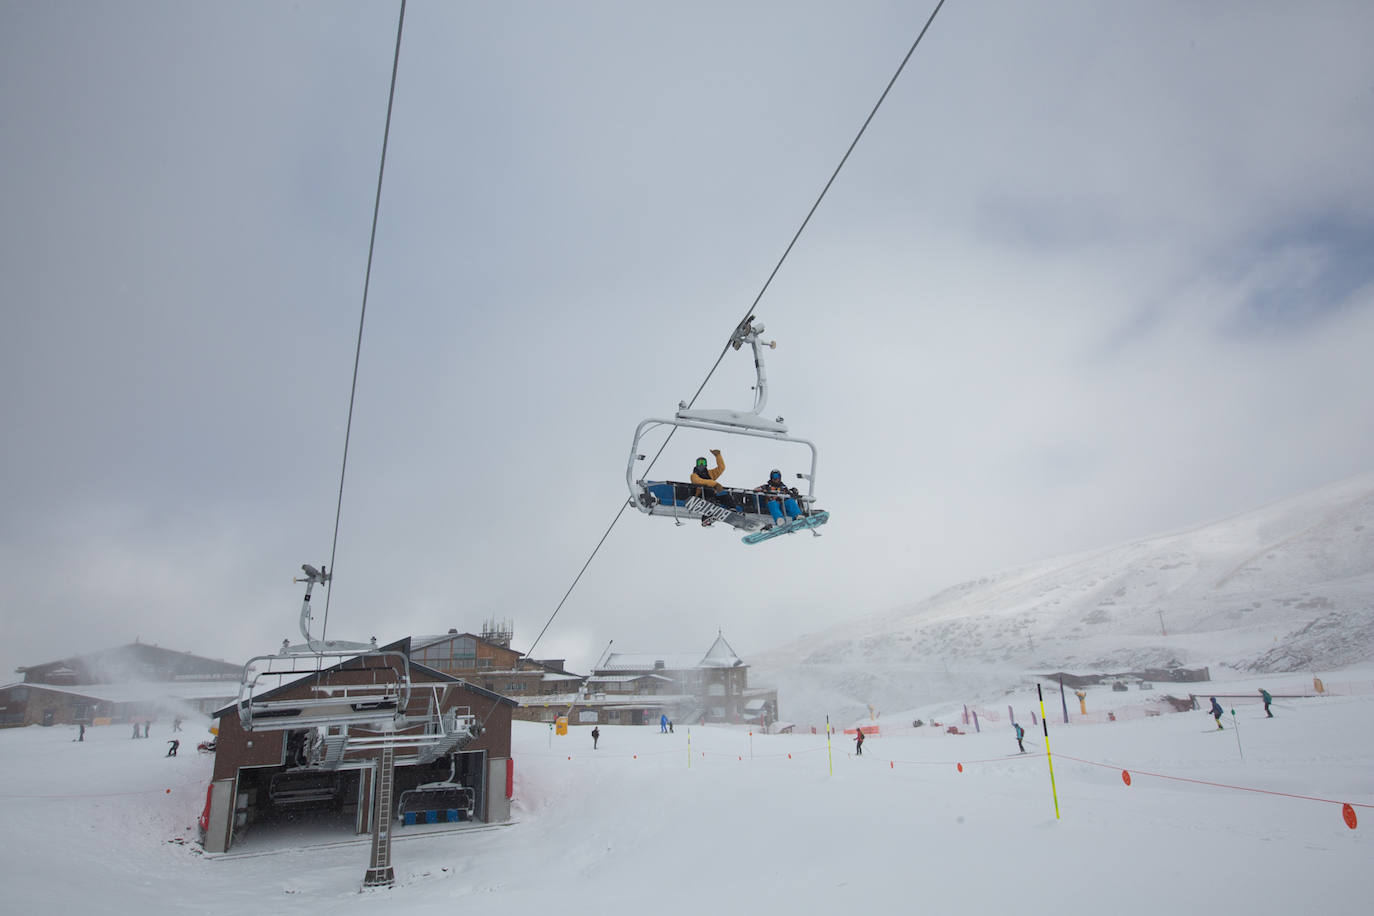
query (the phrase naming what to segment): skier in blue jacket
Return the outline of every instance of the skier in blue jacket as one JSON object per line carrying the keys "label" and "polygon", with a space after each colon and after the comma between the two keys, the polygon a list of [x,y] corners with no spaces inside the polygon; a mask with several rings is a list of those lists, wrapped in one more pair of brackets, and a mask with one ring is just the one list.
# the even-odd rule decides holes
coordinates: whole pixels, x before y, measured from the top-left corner
{"label": "skier in blue jacket", "polygon": [[1259,692],[1261,695],[1267,717],[1271,718],[1274,717],[1270,708],[1272,701],[1272,697],[1266,689],[1260,687]]}
{"label": "skier in blue jacket", "polygon": [[1025,753],[1023,742],[1025,733],[1023,727],[1017,723],[1013,723],[1016,738],[1019,750],[1021,753]]}
{"label": "skier in blue jacket", "polygon": [[1219,730],[1224,729],[1221,723],[1221,719],[1223,714],[1223,710],[1215,697],[1210,697],[1211,705],[1210,713],[1215,719]]}

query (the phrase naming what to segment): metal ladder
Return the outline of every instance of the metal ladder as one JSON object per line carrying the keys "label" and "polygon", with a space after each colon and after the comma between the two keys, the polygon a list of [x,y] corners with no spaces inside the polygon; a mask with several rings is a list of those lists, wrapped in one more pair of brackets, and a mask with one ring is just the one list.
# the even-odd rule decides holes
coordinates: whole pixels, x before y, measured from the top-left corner
{"label": "metal ladder", "polygon": [[364,886],[391,886],[394,882],[394,873],[391,863],[391,826],[393,818],[392,801],[394,774],[394,746],[389,743],[383,746],[378,761],[374,807],[371,864],[365,875]]}

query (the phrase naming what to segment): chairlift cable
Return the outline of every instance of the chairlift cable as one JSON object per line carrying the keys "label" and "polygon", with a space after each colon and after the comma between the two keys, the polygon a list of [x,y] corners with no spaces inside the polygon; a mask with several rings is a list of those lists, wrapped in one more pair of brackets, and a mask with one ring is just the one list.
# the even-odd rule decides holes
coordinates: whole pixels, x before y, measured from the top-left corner
{"label": "chairlift cable", "polygon": [[[761,300],[864,134],[938,14],[946,0],[938,0],[937,4],[905,55],[794,235],[736,328],[748,320]],[[620,509],[600,539],[526,654],[530,658],[536,646],[559,612],[623,514],[627,504],[623,502]],[[691,409],[730,349],[728,341],[687,406]],[[645,468],[646,475],[659,458],[676,431],[674,427]]]}
{"label": "chairlift cable", "polygon": [[401,0],[390,86],[371,229],[353,371],[335,521],[326,588],[326,599],[321,630],[321,641],[327,637],[327,626],[339,529],[352,419],[355,401],[362,339],[375,245],[387,150],[397,76],[405,11],[406,0]]}

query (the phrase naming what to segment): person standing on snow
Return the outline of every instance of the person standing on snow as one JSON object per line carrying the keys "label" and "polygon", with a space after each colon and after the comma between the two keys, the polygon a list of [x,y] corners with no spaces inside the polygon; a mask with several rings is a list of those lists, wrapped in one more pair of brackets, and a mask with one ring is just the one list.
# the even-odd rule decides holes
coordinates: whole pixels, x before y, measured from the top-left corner
{"label": "person standing on snow", "polygon": [[1224,728],[1221,721],[1223,710],[1215,697],[1210,697],[1211,706],[1210,713],[1215,718],[1218,731]]}
{"label": "person standing on snow", "polygon": [[661,733],[668,733],[668,721],[665,713],[660,715],[660,729]]}
{"label": "person standing on snow", "polygon": [[600,736],[599,727],[594,726],[590,736],[593,738],[594,746],[594,750],[597,749],[597,745]]}
{"label": "person standing on snow", "polygon": [[1272,718],[1274,717],[1270,708],[1272,701],[1272,697],[1266,689],[1260,688],[1259,692],[1261,695],[1267,717]]}
{"label": "person standing on snow", "polygon": [[857,729],[856,738],[856,755],[862,755],[862,747],[865,737],[861,727]]}
{"label": "person standing on snow", "polygon": [[1025,733],[1023,727],[1017,723],[1013,723],[1015,732],[1015,735],[1020,753],[1025,753],[1023,742]]}

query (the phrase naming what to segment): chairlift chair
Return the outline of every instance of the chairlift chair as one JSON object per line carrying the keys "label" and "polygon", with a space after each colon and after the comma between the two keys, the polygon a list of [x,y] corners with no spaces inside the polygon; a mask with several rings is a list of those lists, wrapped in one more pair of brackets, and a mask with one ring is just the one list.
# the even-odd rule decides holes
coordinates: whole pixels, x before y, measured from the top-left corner
{"label": "chairlift chair", "polygon": [[[829,513],[815,508],[816,447],[811,441],[790,436],[783,417],[769,419],[762,414],[767,402],[767,384],[763,348],[775,349],[776,341],[762,342],[763,324],[754,325],[751,315],[736,328],[729,345],[738,351],[747,342],[753,351],[756,374],[754,407],[747,411],[724,409],[692,409],[683,401],[672,419],[648,418],[636,427],[626,471],[631,506],[648,515],[673,518],[677,522],[706,519],[723,522],[746,533],[744,542],[751,544],[778,534],[808,529],[818,536],[814,529],[828,521]],[[802,517],[771,530],[773,520],[768,509],[769,496],[749,489],[725,488],[743,510],[735,513],[699,494],[701,488],[688,482],[646,480],[636,476],[636,462],[646,460],[639,445],[647,432],[661,426],[702,430],[735,436],[745,436],[805,445],[812,455],[808,471],[796,475],[807,482],[806,493],[796,496]]]}
{"label": "chairlift chair", "polygon": [[[305,578],[292,580],[307,583],[299,624],[306,642],[292,647],[286,640],[277,654],[254,656],[245,664],[237,706],[244,731],[361,725],[393,729],[409,704],[411,692],[410,661],[404,652],[378,649],[375,638],[366,643],[314,639],[310,632],[310,602],[313,586],[330,580],[330,573],[304,563]],[[369,672],[367,682],[357,683],[357,671]],[[297,690],[283,689],[308,676]]]}

